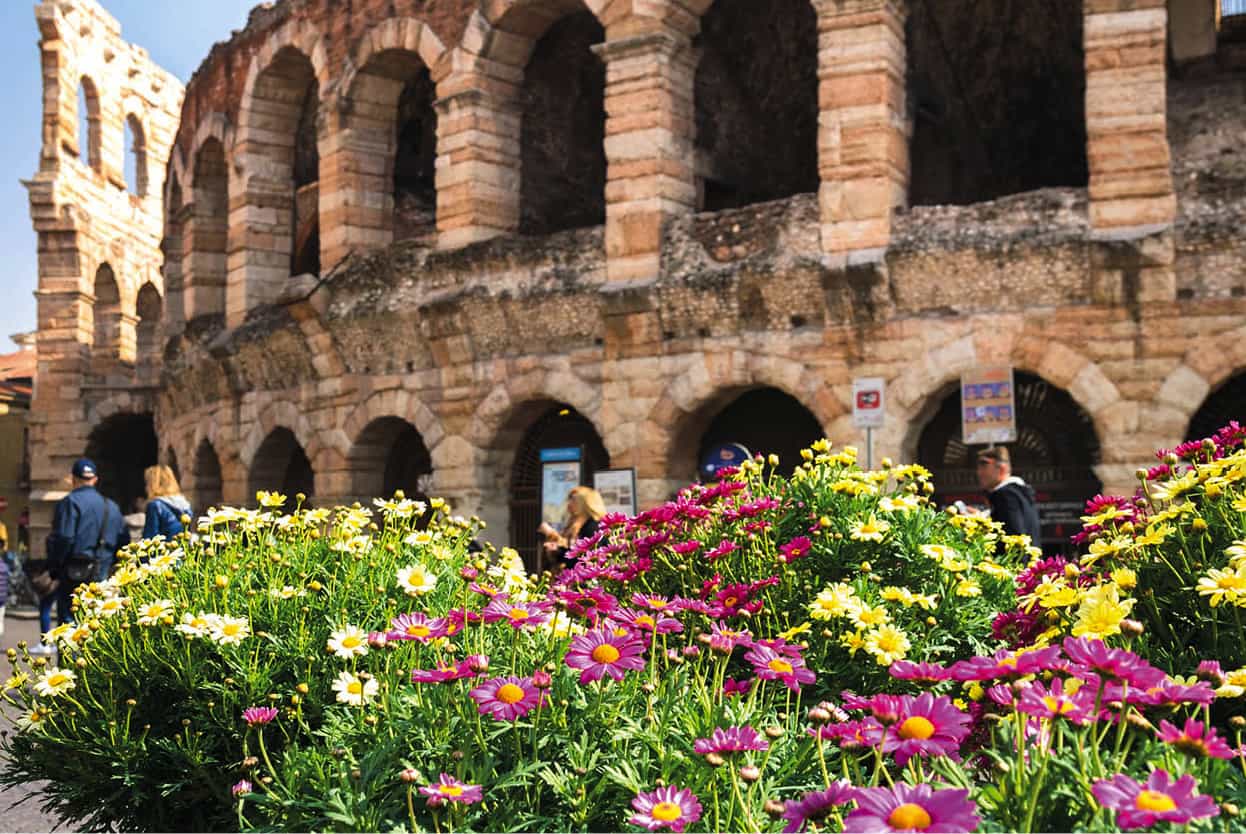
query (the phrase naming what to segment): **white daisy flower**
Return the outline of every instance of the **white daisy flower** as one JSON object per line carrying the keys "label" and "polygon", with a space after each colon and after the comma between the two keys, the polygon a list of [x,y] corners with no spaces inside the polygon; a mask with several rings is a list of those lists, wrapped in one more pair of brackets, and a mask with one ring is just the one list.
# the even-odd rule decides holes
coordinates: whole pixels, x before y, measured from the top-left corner
{"label": "white daisy flower", "polygon": [[214,616],[209,620],[210,638],[220,645],[238,645],[250,634],[249,623],[246,618],[235,618],[223,616]]}
{"label": "white daisy flower", "polygon": [[137,621],[140,625],[151,626],[157,625],[166,617],[171,616],[174,610],[174,603],[170,600],[157,600],[143,605],[138,608],[138,617]]}
{"label": "white daisy flower", "polygon": [[41,695],[49,697],[55,697],[75,688],[76,684],[76,676],[72,670],[56,668],[47,670],[35,684],[36,691]]}
{"label": "white daisy flower", "polygon": [[356,656],[362,656],[368,654],[367,633],[354,625],[348,625],[343,628],[333,632],[327,642],[327,649],[339,658],[346,659]]}
{"label": "white daisy flower", "polygon": [[376,680],[372,678],[365,681],[351,672],[342,671],[332,684],[332,688],[336,693],[337,702],[354,706],[362,706],[370,701],[376,694],[379,686]]}
{"label": "white daisy flower", "polygon": [[435,589],[437,578],[435,574],[429,571],[422,565],[414,565],[399,569],[397,573],[397,581],[401,588],[410,596],[419,596],[429,593]]}

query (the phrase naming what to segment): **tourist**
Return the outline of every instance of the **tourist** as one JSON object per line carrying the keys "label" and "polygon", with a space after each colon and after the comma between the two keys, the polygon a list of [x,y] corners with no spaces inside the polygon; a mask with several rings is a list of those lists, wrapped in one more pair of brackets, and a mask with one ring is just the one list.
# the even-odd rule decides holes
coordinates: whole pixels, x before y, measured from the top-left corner
{"label": "tourist", "polygon": [[561,566],[566,567],[574,564],[574,559],[568,557],[569,550],[577,540],[593,536],[597,532],[599,520],[605,515],[605,506],[602,497],[595,489],[585,486],[577,486],[570,491],[566,500],[567,521],[560,532],[544,521],[538,530],[546,539],[543,545],[546,552],[557,555]]}
{"label": "tourist", "polygon": [[182,533],[185,528],[183,517],[189,518],[193,515],[190,503],[182,494],[176,477],[171,468],[165,465],[154,465],[147,468],[144,472],[147,493],[146,518],[142,533],[142,538],[150,538],[160,535],[169,540]]}
{"label": "tourist", "polygon": [[84,457],[74,463],[72,469],[72,490],[56,506],[53,518],[52,532],[48,540],[49,571],[59,581],[56,594],[59,621],[63,624],[72,620],[70,605],[73,591],[80,583],[105,580],[110,575],[117,550],[130,541],[121,511],[115,502],[99,493],[96,487],[98,480],[95,464]]}
{"label": "tourist", "polygon": [[979,484],[986,493],[990,504],[992,519],[1001,523],[1007,535],[1029,535],[1033,546],[1041,547],[1042,539],[1036,496],[1033,488],[1022,479],[1011,474],[1010,456],[1007,447],[993,446],[978,452],[976,462],[976,471]]}

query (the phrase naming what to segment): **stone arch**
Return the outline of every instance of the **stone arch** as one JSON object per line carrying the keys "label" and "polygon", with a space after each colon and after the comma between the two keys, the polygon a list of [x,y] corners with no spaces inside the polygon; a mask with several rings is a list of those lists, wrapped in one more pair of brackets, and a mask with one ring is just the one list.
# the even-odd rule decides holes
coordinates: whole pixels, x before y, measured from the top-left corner
{"label": "stone arch", "polygon": [[220,457],[213,443],[205,437],[194,446],[188,482],[184,484],[187,489],[193,508],[202,515],[212,506],[220,506],[223,500],[224,484],[224,475]]}
{"label": "stone arch", "polygon": [[230,211],[231,249],[244,255],[234,263],[228,283],[226,311],[230,324],[240,323],[250,308],[277,298],[293,274],[319,271],[319,116],[323,112],[322,99],[330,85],[323,41],[314,27],[303,21],[288,23],[273,33],[256,53],[250,64],[239,111],[237,148],[231,180]]}
{"label": "stone arch", "polygon": [[343,223],[326,231],[325,246],[329,261],[335,261],[354,245],[383,245],[395,240],[414,239],[429,243],[435,240],[437,128],[435,83],[449,71],[446,49],[432,28],[413,18],[390,18],[379,23],[362,36],[337,86],[342,91],[340,136],[327,167],[336,171],[348,198],[344,200]]}
{"label": "stone arch", "polygon": [[100,409],[95,420],[87,422],[92,427],[83,453],[97,464],[100,491],[117,502],[123,513],[133,512],[133,501],[145,495],[143,472],[146,467],[157,463],[159,445],[151,413],[122,408],[119,401],[115,410]]}
{"label": "stone arch", "polygon": [[[77,85],[78,102],[75,106],[76,146],[78,157],[84,164],[97,172],[103,172],[102,116],[100,96],[97,85],[90,75],[82,74]],[[87,129],[84,137],[82,128]]]}
{"label": "stone arch", "polygon": [[[148,132],[145,120],[134,110],[130,110],[128,104],[124,122],[126,134],[130,137],[129,147],[122,148],[126,154],[127,184],[132,194],[143,200],[149,193],[149,175]],[[128,165],[131,158],[133,159],[133,183],[129,179]]]}
{"label": "stone arch", "polygon": [[123,358],[123,323],[122,288],[117,276],[110,264],[106,262],[97,267],[93,283],[91,367],[93,376],[106,376],[115,371],[117,363]]}
{"label": "stone arch", "polygon": [[184,229],[185,271],[183,275],[188,318],[224,313],[228,274],[229,190],[229,169],[224,143],[213,134],[197,145],[192,161],[190,203]]}
{"label": "stone arch", "polygon": [[259,490],[276,491],[286,494],[288,499],[286,509],[293,508],[296,494],[302,493],[309,500],[316,494],[316,471],[312,463],[313,458],[291,429],[279,424],[266,434],[257,446],[248,466],[248,491],[252,496]]}
{"label": "stone arch", "polygon": [[518,375],[494,387],[481,401],[475,410],[466,439],[478,448],[484,449],[490,447],[505,425],[514,420],[518,410],[526,403],[537,401],[561,402],[569,405],[597,426],[601,426],[601,398],[599,389],[586,385],[584,381],[566,370],[559,369],[543,373],[539,372]]}
{"label": "stone arch", "polygon": [[794,360],[783,357],[738,352],[717,362],[698,356],[666,386],[647,418],[645,434],[661,453],[644,456],[638,463],[638,477],[669,481],[670,491],[689,482],[696,475],[696,460],[684,452],[693,438],[697,438],[717,413],[745,392],[766,388],[776,389],[799,403],[812,414],[825,431],[845,409],[831,394],[816,370]]}
{"label": "stone arch", "polygon": [[139,290],[136,299],[136,377],[139,384],[155,384],[161,363],[160,357],[163,310],[163,300],[159,291],[153,283],[147,281]]}
{"label": "stone arch", "polygon": [[254,423],[240,444],[238,452],[240,460],[249,470],[253,464],[256,453],[265,438],[278,428],[287,428],[305,452],[309,460],[315,460],[324,445],[308,419],[298,405],[289,401],[282,400],[273,402],[261,409]]}
{"label": "stone arch", "polygon": [[435,451],[445,436],[444,429],[438,417],[412,393],[400,388],[391,388],[373,393],[355,407],[342,425],[342,433],[353,443],[370,423],[385,417],[398,417],[409,423],[418,431],[431,452]]}

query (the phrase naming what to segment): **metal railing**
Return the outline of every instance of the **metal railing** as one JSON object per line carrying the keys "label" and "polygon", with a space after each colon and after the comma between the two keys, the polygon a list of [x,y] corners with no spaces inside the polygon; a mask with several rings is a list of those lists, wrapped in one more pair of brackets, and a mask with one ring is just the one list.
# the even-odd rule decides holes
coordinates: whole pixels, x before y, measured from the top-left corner
{"label": "metal railing", "polygon": [[1221,0],[1221,17],[1227,17],[1241,15],[1246,15],[1246,0]]}

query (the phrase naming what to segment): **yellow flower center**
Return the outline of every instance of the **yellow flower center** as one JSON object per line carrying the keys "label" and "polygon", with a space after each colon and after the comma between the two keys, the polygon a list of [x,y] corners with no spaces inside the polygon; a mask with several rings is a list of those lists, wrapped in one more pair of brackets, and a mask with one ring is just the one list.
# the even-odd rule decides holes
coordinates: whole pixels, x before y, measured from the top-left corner
{"label": "yellow flower center", "polygon": [[236,624],[231,623],[223,625],[222,629],[223,635],[232,636],[237,635],[240,631],[240,626]]}
{"label": "yellow flower center", "polygon": [[590,656],[595,662],[608,664],[616,662],[620,658],[620,653],[616,647],[608,643],[597,646],[593,649]]}
{"label": "yellow flower center", "polygon": [[508,616],[512,619],[520,620],[527,619],[530,613],[527,610],[520,608],[511,608],[508,613]]}
{"label": "yellow flower center", "polygon": [[793,671],[793,666],[788,662],[779,658],[770,660],[766,665],[770,670],[780,674],[791,674]]}
{"label": "yellow flower center", "polygon": [[1135,801],[1136,808],[1143,811],[1158,812],[1168,812],[1176,809],[1176,803],[1169,795],[1155,790],[1142,790]]}
{"label": "yellow flower center", "polygon": [[341,642],[343,648],[352,649],[360,645],[363,641],[357,636],[351,635],[344,638]]}
{"label": "yellow flower center", "polygon": [[424,625],[409,625],[406,630],[406,632],[409,636],[418,637],[428,637],[431,633],[431,629]]}
{"label": "yellow flower center", "polygon": [[451,797],[457,797],[461,796],[463,792],[463,787],[456,785],[439,785],[439,791],[441,795]]}
{"label": "yellow flower center", "polygon": [[504,703],[510,705],[514,704],[522,700],[525,696],[524,690],[520,687],[514,684],[507,683],[497,690],[497,698]]}
{"label": "yellow flower center", "polygon": [[896,829],[906,829],[924,830],[932,824],[932,820],[928,812],[920,805],[913,803],[905,803],[896,808],[888,817],[887,821],[890,826]]}
{"label": "yellow flower center", "polygon": [[641,615],[636,617],[635,621],[638,625],[645,626],[652,628],[656,627],[655,621],[652,617],[645,615]]}
{"label": "yellow flower center", "polygon": [[363,690],[363,683],[357,680],[353,680],[347,685],[346,690],[349,694],[356,695],[360,695]]}
{"label": "yellow flower center", "polygon": [[1045,706],[1056,715],[1063,715],[1073,710],[1075,705],[1072,702],[1051,696],[1044,696],[1042,700]]}
{"label": "yellow flower center", "polygon": [[724,597],[723,604],[727,607],[734,607],[738,603],[738,599],[735,595]]}
{"label": "yellow flower center", "polygon": [[653,599],[649,599],[648,602],[651,607],[657,609],[661,609],[666,607],[668,603],[663,600]]}
{"label": "yellow flower center", "polygon": [[650,815],[656,820],[667,823],[677,820],[682,816],[682,810],[679,805],[669,802],[659,802],[653,808]]}
{"label": "yellow flower center", "polygon": [[929,739],[935,732],[935,725],[929,720],[922,716],[911,716],[901,724],[898,732],[901,739],[917,739],[922,740]]}
{"label": "yellow flower center", "polygon": [[62,673],[58,672],[51,675],[48,679],[48,685],[52,687],[59,687],[69,680],[68,676]]}

